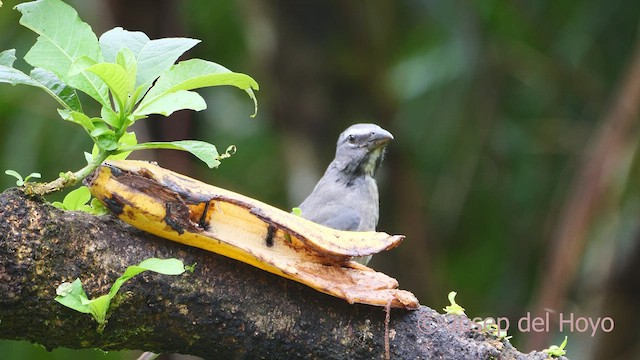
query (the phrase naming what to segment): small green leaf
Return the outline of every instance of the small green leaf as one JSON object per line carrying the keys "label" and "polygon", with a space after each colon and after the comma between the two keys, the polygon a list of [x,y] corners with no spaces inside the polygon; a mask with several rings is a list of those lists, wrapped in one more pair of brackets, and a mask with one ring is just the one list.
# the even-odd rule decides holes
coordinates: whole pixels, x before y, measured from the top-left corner
{"label": "small green leaf", "polygon": [[134,276],[146,271],[151,271],[166,275],[180,275],[185,271],[183,262],[174,258],[167,259],[149,258],[136,265],[130,266],[126,269],[123,275],[116,280],[110,289],[109,294],[109,301],[114,297],[125,282]]}
{"label": "small green leaf", "polygon": [[73,287],[73,284],[71,283],[65,282],[61,284],[60,284],[56,290],[56,294],[60,296],[65,296],[69,295],[72,291]]}
{"label": "small green leaf", "polygon": [[93,137],[97,137],[101,136],[105,134],[113,134],[115,137],[115,132],[104,122],[101,120],[97,121],[92,121],[93,130],[91,130],[89,134]]}
{"label": "small green leaf", "polygon": [[117,293],[123,284],[132,277],[148,270],[151,271],[166,275],[177,275],[182,274],[185,270],[182,261],[173,258],[167,259],[149,258],[136,265],[130,266],[126,269],[123,275],[116,280],[110,289],[109,294],[109,299],[112,299]]}
{"label": "small green leaf", "polygon": [[94,215],[104,215],[109,214],[109,210],[97,199],[96,198],[92,198],[90,204],[90,206],[92,210],[88,212]]}
{"label": "small green leaf", "polygon": [[[95,158],[92,154],[85,151],[83,154],[84,154],[85,160],[88,163],[86,164],[91,164]],[[96,149],[96,153],[99,151],[97,147],[98,146],[94,144],[93,149]]]}
{"label": "small green leaf", "polygon": [[87,115],[81,112],[75,111],[58,110],[58,112],[63,119],[69,121],[76,123],[82,126],[89,133],[95,129],[94,120],[90,119]]}
{"label": "small green leaf", "polygon": [[83,289],[80,279],[76,279],[73,283],[61,283],[56,290],[57,295],[54,300],[58,302],[63,305],[82,313],[90,313],[91,311],[89,307],[83,303],[87,298],[86,294]]}
{"label": "small green leaf", "polygon": [[101,150],[108,151],[112,151],[116,150],[119,146],[118,141],[115,134],[112,130],[108,130],[96,137],[95,136],[95,141],[97,145]]}
{"label": "small green leaf", "polygon": [[563,342],[562,342],[560,346],[555,345],[551,345],[549,348],[542,350],[545,353],[551,356],[552,357],[558,357],[566,355],[566,350],[564,350],[567,344],[568,338],[566,335],[565,338]]}
{"label": "small green leaf", "polygon": [[81,207],[91,200],[91,195],[89,190],[86,186],[82,186],[68,193],[63,200],[62,204],[65,210],[80,210]]}
{"label": "small green leaf", "polygon": [[197,262],[191,265],[184,265],[184,269],[189,272],[192,273],[194,272],[197,264]]}
{"label": "small green leaf", "polygon": [[24,185],[24,181],[21,175],[17,172],[13,170],[6,170],[5,173],[6,174],[10,176],[14,177],[17,179],[16,184],[19,187]]}
{"label": "small green leaf", "polygon": [[16,184],[18,186],[23,186],[29,179],[34,178],[40,178],[42,174],[38,173],[34,173],[36,172],[31,173],[23,179],[23,178],[20,174],[13,170],[7,170],[6,169],[5,174],[9,175],[17,179]]}
{"label": "small green leaf", "polygon": [[463,315],[465,310],[464,308],[459,305],[455,302],[455,298],[457,294],[455,291],[451,291],[448,295],[448,300],[450,301],[450,305],[446,306],[443,310],[447,313],[445,314]]}
{"label": "small green leaf", "polygon": [[34,173],[30,173],[24,180],[25,183],[29,181],[32,178],[41,178],[41,174],[40,173],[32,172]]}
{"label": "small green leaf", "polygon": [[121,149],[125,151],[130,151],[146,149],[170,149],[187,151],[191,153],[207,164],[210,169],[220,165],[220,157],[215,146],[206,142],[194,140],[182,140],[184,141],[162,142],[151,142],[139,144],[138,145]]}
{"label": "small green leaf", "polygon": [[101,109],[101,117],[103,121],[110,125],[114,128],[118,129],[122,126],[121,121],[119,114],[114,111],[109,107],[105,106],[104,105]]}
{"label": "small green leaf", "polygon": [[126,71],[118,64],[102,62],[89,67],[85,70],[95,74],[106,83],[118,104],[121,109],[125,104],[128,98],[128,94],[133,93],[133,84],[129,82],[129,77]]}
{"label": "small green leaf", "polygon": [[[134,132],[127,132],[119,139],[119,148],[133,147],[138,144],[136,136]],[[132,151],[124,151],[110,156],[106,159],[113,160],[124,160],[129,156]]]}
{"label": "small green leaf", "polygon": [[[127,88],[129,98],[131,102],[131,107],[137,102],[137,98],[132,98],[135,94],[136,81],[137,69],[137,60],[135,56],[131,50],[127,48],[122,48],[118,53],[116,59],[116,63],[123,68],[127,75]],[[127,109],[128,112],[132,109]]]}

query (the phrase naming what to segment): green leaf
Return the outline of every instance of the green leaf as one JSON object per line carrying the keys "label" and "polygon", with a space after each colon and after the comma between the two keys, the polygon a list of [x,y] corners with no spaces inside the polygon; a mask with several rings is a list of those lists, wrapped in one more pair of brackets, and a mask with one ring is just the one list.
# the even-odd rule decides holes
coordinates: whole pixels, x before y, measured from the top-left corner
{"label": "green leaf", "polygon": [[91,313],[90,308],[83,302],[88,300],[86,294],[83,289],[80,279],[76,279],[73,283],[69,283],[65,282],[58,286],[56,290],[57,295],[54,300],[58,302],[63,305],[82,313]]}
{"label": "green leaf", "polygon": [[82,186],[68,193],[63,200],[62,204],[65,210],[80,210],[81,207],[91,200],[91,195],[89,190],[86,186]]}
{"label": "green leaf", "polygon": [[163,38],[161,39],[152,40],[146,44],[141,51],[138,58],[138,66],[140,70],[137,77],[136,85],[142,85],[149,84],[165,72],[170,69],[182,54],[200,42],[200,40],[187,38]]}
{"label": "green leaf", "polygon": [[45,88],[50,90],[50,94],[60,102],[61,100],[70,109],[77,111],[83,111],[75,89],[62,82],[55,74],[47,70],[40,68],[34,68],[30,73],[31,77]]}
{"label": "green leaf", "polygon": [[[126,150],[135,146],[138,144],[136,136],[134,132],[125,132],[117,143],[117,149],[126,149],[124,150],[119,150],[114,154],[107,157],[108,160],[123,160],[127,158],[133,150]],[[91,154],[85,152],[85,157],[88,163],[90,163],[99,156],[100,149],[97,144],[94,144]]]}
{"label": "green leaf", "polygon": [[104,324],[106,320],[106,315],[110,305],[111,298],[107,295],[103,295],[91,300],[86,299],[82,299],[82,305],[83,305],[89,308],[90,312],[96,321],[100,324]]}
{"label": "green leaf", "polygon": [[82,112],[74,111],[58,110],[59,115],[65,120],[76,123],[80,125],[88,132],[93,131],[96,127],[94,124],[96,118],[90,119],[87,115]]}
{"label": "green leaf", "polygon": [[87,56],[82,56],[74,60],[69,70],[69,75],[74,76],[80,74],[85,71],[90,67],[99,63],[96,60]]}
{"label": "green leaf", "polygon": [[165,116],[169,116],[175,111],[187,109],[198,111],[206,109],[206,103],[200,95],[192,91],[180,90],[178,91],[164,94],[156,98],[156,100],[138,108],[135,113],[136,116],[140,116],[152,114],[160,114]]}
{"label": "green leaf", "polygon": [[114,137],[115,135],[114,131],[101,119],[96,120],[98,121],[92,121],[92,124],[93,128],[90,132],[90,135],[95,138],[96,138],[105,134],[112,134]]}
{"label": "green leaf", "polygon": [[16,184],[17,186],[21,186],[24,185],[24,181],[21,175],[17,172],[13,170],[6,170],[5,173],[6,174],[10,176],[14,177],[17,179]]}
{"label": "green leaf", "polygon": [[447,313],[445,314],[463,315],[465,310],[465,309],[458,304],[456,303],[455,298],[458,292],[452,291],[448,294],[448,299],[450,303],[450,305],[446,306],[443,310]]}
{"label": "green leaf", "polygon": [[15,49],[9,49],[4,51],[0,52],[0,65],[11,67],[13,67],[13,64],[16,59],[15,53]]}
{"label": "green leaf", "polygon": [[189,273],[194,273],[197,263],[196,261],[194,264],[190,265],[184,265],[184,268],[185,270],[191,272]]}
{"label": "green leaf", "polygon": [[551,345],[549,348],[542,350],[545,353],[552,357],[558,357],[566,355],[566,350],[564,350],[567,344],[568,338],[566,335],[565,338],[563,342],[562,342],[560,346],[555,345]]}
{"label": "green leaf", "polygon": [[34,69],[31,74],[34,78],[10,66],[0,65],[0,82],[15,85],[19,84],[32,86],[40,88],[44,90],[66,109],[73,110],[81,110],[79,101],[73,89],[67,86],[58,79],[54,74],[38,68]]}
{"label": "green leaf", "polygon": [[115,63],[117,56],[121,49],[126,48],[132,51],[136,58],[139,56],[141,50],[150,39],[145,33],[137,31],[131,31],[125,30],[121,27],[116,27],[102,34],[99,39],[99,44],[105,61]]}
{"label": "green leaf", "polygon": [[[86,164],[91,164],[96,157],[97,159],[97,155],[94,157],[92,154],[85,151],[83,154],[84,154],[85,160],[88,163]],[[94,144],[93,149],[96,149],[96,154],[98,150],[97,145]]]}
{"label": "green leaf", "polygon": [[129,94],[133,92],[133,84],[129,83],[129,77],[126,71],[118,64],[102,62],[89,67],[85,70],[93,73],[99,77],[106,83],[118,104],[119,104],[119,108],[123,108],[127,100]]}
{"label": "green leaf", "polygon": [[40,173],[32,172],[34,173],[30,173],[24,180],[25,183],[29,181],[32,178],[41,178],[41,174]]}
{"label": "green leaf", "polygon": [[67,84],[88,94],[103,105],[109,105],[108,87],[96,75],[86,72],[70,75],[69,70],[76,59],[85,56],[99,62],[101,61],[101,54],[97,39],[90,26],[81,20],[75,10],[64,2],[57,0],[40,0],[20,4],[15,7],[22,15],[19,23],[30,29],[39,35],[36,43],[25,56],[25,60],[34,67],[39,67],[51,71]]}
{"label": "green leaf", "polygon": [[104,121],[105,122],[110,125],[114,128],[118,129],[122,126],[121,122],[122,122],[121,118],[118,113],[114,111],[109,107],[103,106],[101,109],[101,117]]}
{"label": "green leaf", "polygon": [[99,135],[94,138],[97,145],[101,150],[108,151],[112,151],[116,150],[119,146],[118,141],[115,134],[112,130],[108,130]]}
{"label": "green leaf", "polygon": [[[134,132],[127,132],[119,139],[119,147],[131,147],[137,145],[137,138]],[[131,151],[125,151],[110,156],[106,159],[113,160],[124,160],[130,155]]]}
{"label": "green leaf", "polygon": [[122,67],[126,71],[127,77],[128,95],[133,95],[136,83],[137,69],[137,60],[135,56],[131,50],[127,48],[122,48],[118,53],[116,57],[116,63]]}
{"label": "green leaf", "polygon": [[[119,110],[123,111],[124,106],[128,103],[129,96],[134,93],[137,66],[135,57],[131,50],[127,48],[122,48],[116,56],[115,63],[106,62],[91,64],[91,61],[85,57],[74,63],[75,71],[88,71],[93,73],[102,79],[106,83],[117,102]],[[103,108],[107,108],[105,105]]]}
{"label": "green leaf", "polygon": [[158,110],[161,106],[153,103],[165,101],[164,98],[168,94],[184,90],[190,90],[205,87],[225,85],[230,85],[245,90],[254,101],[255,110],[257,113],[257,102],[253,90],[258,90],[259,87],[256,81],[249,76],[244,74],[232,72],[226,68],[218,64],[200,59],[191,59],[179,63],[175,65],[161,76],[143,99],[134,113],[137,115],[144,115],[152,113],[147,110],[151,107]]}
{"label": "green leaf", "polygon": [[97,199],[96,198],[92,198],[90,203],[91,211],[86,211],[94,215],[104,215],[109,214],[109,210]]}
{"label": "green leaf", "polygon": [[17,179],[16,184],[18,186],[22,186],[31,178],[40,178],[41,174],[35,172],[31,173],[23,179],[23,177],[17,172],[13,170],[6,170],[5,173],[6,174],[16,178]]}
{"label": "green leaf", "polygon": [[167,259],[149,258],[136,265],[130,266],[126,269],[123,275],[116,280],[110,289],[108,296],[110,301],[115,296],[124,283],[134,276],[146,271],[151,271],[166,275],[179,275],[183,273],[185,269],[182,261],[174,258]]}
{"label": "green leaf", "polygon": [[104,33],[99,39],[99,43],[106,61],[115,62],[118,52],[123,48],[127,48],[131,50],[136,59],[138,71],[136,75],[136,87],[142,86],[146,87],[150,86],[152,82],[173,65],[182,54],[200,42],[200,40],[185,38],[167,38],[154,40],[150,40],[147,35],[141,32],[136,32],[124,30],[119,26]]}
{"label": "green leaf", "polygon": [[177,259],[167,259],[149,258],[136,265],[128,267],[123,275],[116,280],[110,289],[109,293],[90,300],[88,298],[82,287],[81,280],[77,279],[72,283],[62,283],[56,290],[57,295],[55,300],[63,305],[80,312],[85,313],[90,313],[98,323],[102,325],[106,323],[106,317],[111,301],[125,282],[134,276],[148,270],[167,275],[177,275],[181,274],[185,271],[185,267],[181,261]]}
{"label": "green leaf", "polygon": [[123,148],[122,150],[130,151],[146,149],[170,149],[186,151],[191,153],[207,164],[210,169],[220,165],[220,156],[215,146],[206,142],[194,140],[181,140],[183,141],[163,142],[149,142],[140,144],[127,148]]}

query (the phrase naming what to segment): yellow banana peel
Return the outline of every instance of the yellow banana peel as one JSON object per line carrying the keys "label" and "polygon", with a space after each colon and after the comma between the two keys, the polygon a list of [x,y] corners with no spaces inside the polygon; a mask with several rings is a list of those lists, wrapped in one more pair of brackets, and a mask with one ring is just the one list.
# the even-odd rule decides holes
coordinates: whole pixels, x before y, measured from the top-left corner
{"label": "yellow banana peel", "polygon": [[361,232],[341,231],[325,227],[251,198],[188,177],[162,168],[149,162],[128,160],[105,161],[86,181],[93,195],[122,220],[142,230],[164,238],[220,254],[309,286],[319,291],[356,303],[384,306],[390,303],[392,307],[414,309],[419,307],[418,299],[410,292],[397,289],[398,283],[395,279],[351,260],[355,256],[366,256],[396,247],[405,237],[401,235],[390,235],[380,232]]}

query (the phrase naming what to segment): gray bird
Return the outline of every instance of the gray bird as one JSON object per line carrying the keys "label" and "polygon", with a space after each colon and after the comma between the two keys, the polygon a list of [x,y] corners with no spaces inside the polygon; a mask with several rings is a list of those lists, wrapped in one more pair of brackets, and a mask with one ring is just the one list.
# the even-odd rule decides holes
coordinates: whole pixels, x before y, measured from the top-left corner
{"label": "gray bird", "polygon": [[[299,205],[302,217],[315,222],[338,230],[359,231],[375,231],[379,217],[379,198],[378,189],[374,176],[383,159],[385,148],[388,142],[393,139],[393,134],[377,125],[364,123],[350,126],[338,138],[335,158],[330,164],[310,195]],[[366,265],[372,256],[368,256],[355,259]]]}

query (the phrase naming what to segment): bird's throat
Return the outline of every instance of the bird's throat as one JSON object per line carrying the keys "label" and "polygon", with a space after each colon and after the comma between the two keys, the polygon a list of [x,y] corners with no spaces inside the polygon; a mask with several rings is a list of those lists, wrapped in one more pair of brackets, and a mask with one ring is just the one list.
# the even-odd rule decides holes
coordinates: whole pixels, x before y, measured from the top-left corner
{"label": "bird's throat", "polygon": [[367,175],[374,177],[376,173],[382,162],[384,155],[384,148],[377,148],[372,151],[369,154],[362,163],[362,172]]}

